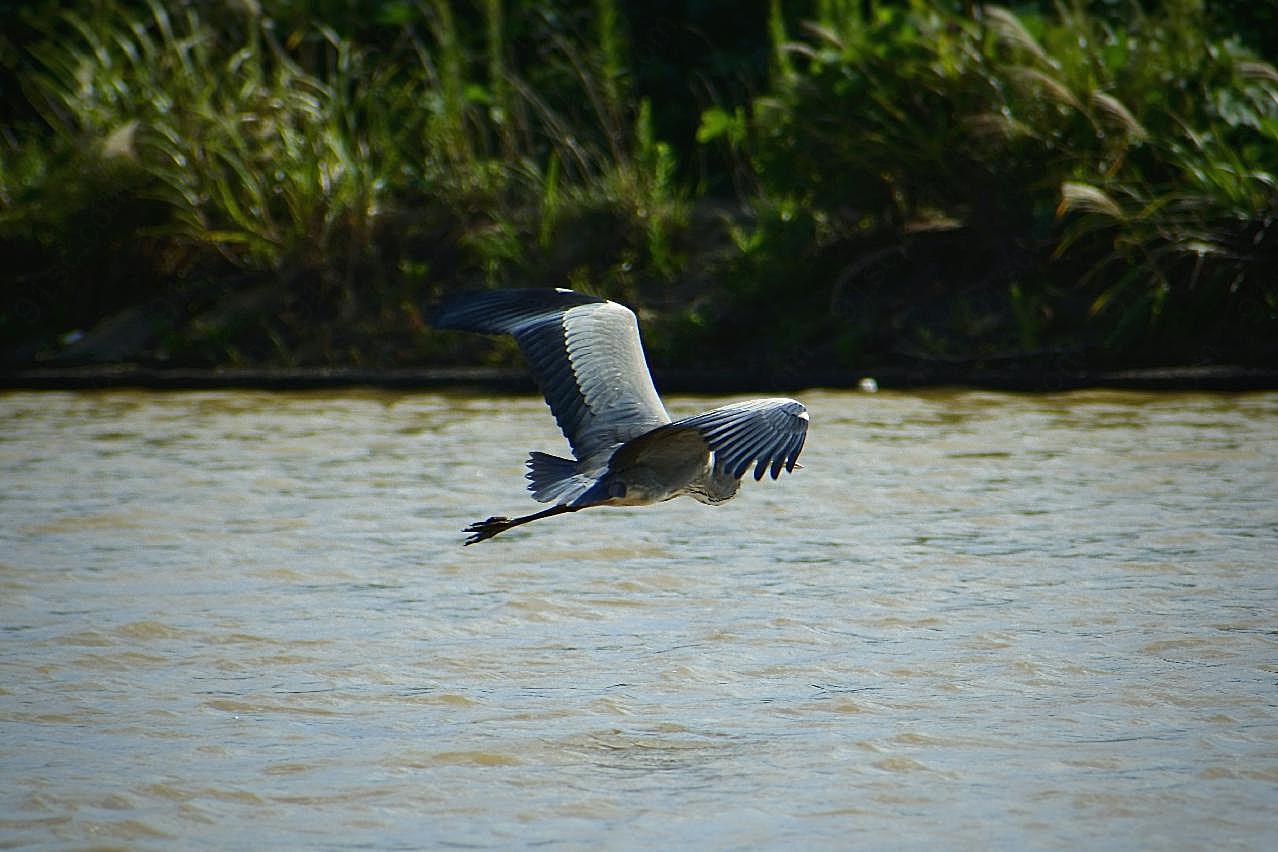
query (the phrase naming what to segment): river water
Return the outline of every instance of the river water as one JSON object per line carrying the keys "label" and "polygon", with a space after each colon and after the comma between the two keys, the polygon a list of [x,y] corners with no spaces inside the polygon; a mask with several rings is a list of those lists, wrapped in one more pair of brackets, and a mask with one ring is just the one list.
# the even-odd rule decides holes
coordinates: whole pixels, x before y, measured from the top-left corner
{"label": "river water", "polygon": [[[540,399],[450,395],[97,392],[0,394],[0,846],[157,848],[592,848],[1276,848],[1278,832],[1278,395],[898,393],[802,393],[813,421],[800,472],[744,487],[738,499],[714,508],[684,498],[652,508],[595,510],[548,519],[464,549],[460,527],[489,515],[533,512],[522,475],[527,449],[566,449]],[[676,416],[720,401],[680,397],[668,401]]]}

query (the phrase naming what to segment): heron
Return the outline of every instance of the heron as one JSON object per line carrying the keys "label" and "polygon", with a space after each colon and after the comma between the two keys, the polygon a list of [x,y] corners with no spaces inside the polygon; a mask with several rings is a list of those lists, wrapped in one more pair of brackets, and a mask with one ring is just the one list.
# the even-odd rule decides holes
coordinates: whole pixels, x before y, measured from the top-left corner
{"label": "heron", "polygon": [[790,398],[764,398],[735,403],[673,421],[657,393],[648,367],[635,314],[622,304],[569,289],[468,290],[441,301],[427,315],[432,326],[441,329],[513,336],[572,451],[572,459],[532,450],[527,463],[528,487],[536,501],[553,504],[545,510],[517,517],[493,516],[465,527],[468,546],[529,522],[597,506],[644,506],[686,495],[713,506],[732,499],[752,464],[755,481],[794,470],[806,437],[810,417],[804,405]]}

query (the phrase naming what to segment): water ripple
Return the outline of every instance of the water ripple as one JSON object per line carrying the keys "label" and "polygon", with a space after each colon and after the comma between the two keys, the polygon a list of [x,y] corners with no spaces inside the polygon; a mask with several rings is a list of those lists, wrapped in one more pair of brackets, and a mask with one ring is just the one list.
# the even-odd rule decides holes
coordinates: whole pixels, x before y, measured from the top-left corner
{"label": "water ripple", "polygon": [[[0,845],[263,848],[567,846],[749,848],[931,847],[1270,848],[1278,844],[1278,572],[1278,460],[1278,394],[1192,395],[1085,392],[1058,395],[803,393],[814,419],[801,473],[755,486],[722,508],[681,501],[642,510],[598,510],[539,523],[470,549],[459,547],[466,522],[531,507],[522,480],[524,452],[563,448],[542,401],[433,394],[64,393],[0,395],[0,748],[5,768]],[[674,398],[676,415],[720,401]]]}

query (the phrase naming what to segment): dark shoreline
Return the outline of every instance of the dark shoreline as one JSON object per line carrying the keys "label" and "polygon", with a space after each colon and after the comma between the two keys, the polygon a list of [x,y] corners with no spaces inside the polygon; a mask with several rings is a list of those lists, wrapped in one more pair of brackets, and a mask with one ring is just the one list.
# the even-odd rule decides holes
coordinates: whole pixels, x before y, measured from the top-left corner
{"label": "dark shoreline", "polygon": [[[653,371],[655,382],[663,393],[721,393],[800,390],[809,388],[856,389],[864,377],[871,377],[884,390],[954,387],[1025,392],[1048,392],[1097,388],[1169,391],[1253,391],[1278,389],[1278,368],[1219,365],[1101,370],[1029,369],[927,364],[863,369],[855,372],[805,371],[791,375],[762,376],[756,372]],[[0,390],[96,390],[119,389],[172,390],[238,389],[291,391],[360,388],[395,390],[475,390],[520,393],[536,391],[529,374],[520,368],[456,367],[371,369],[363,368],[161,368],[127,364],[11,369],[0,372]]]}

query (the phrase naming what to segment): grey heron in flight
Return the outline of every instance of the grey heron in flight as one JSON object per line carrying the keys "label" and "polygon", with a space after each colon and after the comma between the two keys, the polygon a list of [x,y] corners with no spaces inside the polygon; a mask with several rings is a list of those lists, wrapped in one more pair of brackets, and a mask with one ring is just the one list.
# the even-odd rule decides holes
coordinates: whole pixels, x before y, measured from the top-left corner
{"label": "grey heron in flight", "polygon": [[494,516],[466,527],[468,546],[524,523],[595,506],[640,506],[689,495],[703,503],[718,504],[732,498],[752,464],[756,481],[769,471],[775,480],[782,469],[793,471],[805,440],[810,415],[801,403],[788,398],[765,398],[736,403],[672,422],[656,390],[648,369],[634,312],[616,302],[564,289],[469,290],[444,301],[432,310],[429,322],[439,329],[513,335],[572,450],[573,459],[532,451],[528,461],[530,488],[536,500],[554,505],[543,511],[514,518]]}

